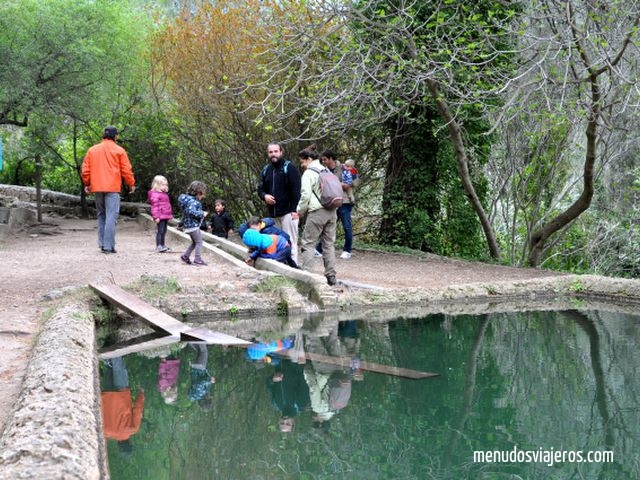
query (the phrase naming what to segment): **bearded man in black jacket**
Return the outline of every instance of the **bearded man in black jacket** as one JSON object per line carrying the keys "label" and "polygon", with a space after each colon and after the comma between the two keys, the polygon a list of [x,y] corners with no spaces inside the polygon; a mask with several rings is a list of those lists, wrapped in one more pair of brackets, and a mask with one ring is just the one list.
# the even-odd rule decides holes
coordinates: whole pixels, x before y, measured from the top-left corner
{"label": "bearded man in black jacket", "polygon": [[301,177],[299,171],[293,163],[284,158],[284,151],[280,143],[272,142],[267,146],[267,152],[269,163],[263,168],[257,192],[261,200],[266,204],[269,216],[275,220],[277,227],[283,229],[291,238],[291,255],[296,264],[298,256],[298,236],[299,220],[296,208],[300,198],[301,186]]}

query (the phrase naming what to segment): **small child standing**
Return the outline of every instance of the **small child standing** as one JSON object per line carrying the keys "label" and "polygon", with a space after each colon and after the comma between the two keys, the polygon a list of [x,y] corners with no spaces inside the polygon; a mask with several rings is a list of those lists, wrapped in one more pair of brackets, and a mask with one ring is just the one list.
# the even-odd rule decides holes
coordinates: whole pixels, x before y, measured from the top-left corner
{"label": "small child standing", "polygon": [[156,175],[152,182],[151,188],[148,192],[148,201],[151,207],[150,210],[152,217],[157,226],[156,237],[156,251],[160,253],[170,251],[170,248],[165,245],[165,239],[169,220],[173,218],[172,209],[168,193],[168,181],[163,175]]}
{"label": "small child standing", "polygon": [[225,202],[221,199],[216,199],[214,203],[214,212],[211,218],[211,231],[213,235],[224,238],[228,238],[229,233],[233,230],[234,225],[233,220],[229,213],[226,212],[226,207]]}
{"label": "small child standing", "polygon": [[[206,187],[204,183],[200,181],[194,181],[189,185],[187,193],[181,194],[178,198],[178,202],[182,211],[182,217],[183,231],[190,235],[192,242],[187,248],[180,258],[184,263],[204,266],[208,264],[202,260],[201,255],[203,240],[202,233],[200,228],[208,212],[203,210],[201,201],[204,197],[206,193]],[[195,249],[195,254],[193,263],[190,259],[190,255]]]}

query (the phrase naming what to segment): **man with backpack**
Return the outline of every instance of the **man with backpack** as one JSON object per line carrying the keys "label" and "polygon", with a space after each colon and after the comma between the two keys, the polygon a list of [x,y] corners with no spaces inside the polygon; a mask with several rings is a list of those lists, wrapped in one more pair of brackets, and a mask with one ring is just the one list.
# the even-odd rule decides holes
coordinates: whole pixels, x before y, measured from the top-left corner
{"label": "man with backpack", "polygon": [[345,240],[342,252],[340,256],[341,259],[350,259],[352,254],[353,234],[351,213],[353,206],[353,197],[349,195],[354,185],[353,177],[351,171],[344,168],[337,159],[337,155],[332,150],[325,150],[321,156],[321,160],[324,166],[336,176],[341,182],[343,191],[342,192],[343,197],[342,203],[337,210],[337,217],[343,228]]}
{"label": "man with backpack", "polygon": [[268,146],[267,151],[269,162],[262,170],[257,190],[259,197],[266,204],[269,216],[275,220],[277,227],[282,229],[289,235],[291,244],[291,256],[296,263],[298,262],[298,233],[299,219],[296,208],[300,199],[301,190],[301,182],[300,173],[293,163],[284,158],[284,150],[279,143],[272,142]]}
{"label": "man with backpack", "polygon": [[311,270],[314,260],[315,245],[320,241],[323,251],[324,274],[330,287],[336,284],[335,258],[336,212],[336,207],[326,200],[326,208],[321,201],[324,197],[321,187],[320,176],[325,169],[319,161],[319,155],[313,146],[303,150],[298,154],[302,167],[306,168],[302,176],[302,181],[300,200],[297,206],[297,212],[299,216],[306,216],[301,245],[302,257],[301,268],[305,270]]}

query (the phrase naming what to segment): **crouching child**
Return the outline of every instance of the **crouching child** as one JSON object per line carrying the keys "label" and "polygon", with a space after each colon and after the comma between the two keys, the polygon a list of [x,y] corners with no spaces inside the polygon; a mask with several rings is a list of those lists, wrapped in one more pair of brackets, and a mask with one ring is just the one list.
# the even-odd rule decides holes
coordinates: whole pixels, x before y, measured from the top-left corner
{"label": "crouching child", "polygon": [[242,236],[243,243],[249,247],[249,255],[244,261],[249,265],[253,265],[255,261],[258,257],[276,260],[293,268],[299,268],[291,256],[291,244],[284,235],[278,234],[264,234],[259,232],[260,224],[248,227]]}
{"label": "crouching child", "polygon": [[283,235],[290,244],[290,237],[285,231],[277,227],[273,218],[266,217],[264,218],[260,218],[256,216],[252,216],[244,223],[239,226],[237,232],[240,237],[242,237],[248,228],[252,228],[263,234]]}

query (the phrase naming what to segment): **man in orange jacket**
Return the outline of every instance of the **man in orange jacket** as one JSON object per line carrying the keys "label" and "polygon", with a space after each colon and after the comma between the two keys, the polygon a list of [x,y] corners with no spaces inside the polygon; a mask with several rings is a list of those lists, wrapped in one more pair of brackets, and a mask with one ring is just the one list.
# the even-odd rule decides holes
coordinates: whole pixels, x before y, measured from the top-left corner
{"label": "man in orange jacket", "polygon": [[135,192],[135,180],[131,165],[126,150],[115,143],[119,132],[115,126],[109,126],[104,129],[103,140],[89,149],[83,161],[81,174],[85,192],[95,194],[95,201],[97,213],[99,247],[103,253],[115,253],[115,243],[116,223],[120,207],[120,195],[123,179],[129,187],[131,193]]}
{"label": "man in orange jacket", "polygon": [[103,375],[103,390],[101,394],[103,423],[104,434],[107,439],[116,440],[121,451],[126,452],[131,451],[130,437],[139,431],[142,421],[145,397],[144,390],[140,389],[134,402],[129,385],[128,373],[122,357],[117,357],[104,364]]}

